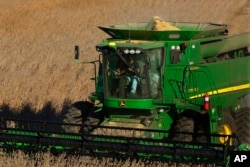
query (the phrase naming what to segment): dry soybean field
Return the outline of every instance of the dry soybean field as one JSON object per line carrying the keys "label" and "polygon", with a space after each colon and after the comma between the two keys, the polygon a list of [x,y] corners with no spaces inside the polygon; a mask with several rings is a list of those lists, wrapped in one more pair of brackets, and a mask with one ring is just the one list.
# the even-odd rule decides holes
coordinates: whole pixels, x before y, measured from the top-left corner
{"label": "dry soybean field", "polygon": [[[229,34],[237,34],[250,31],[250,0],[244,0],[144,0],[36,0],[0,0],[0,105],[7,109],[9,115],[14,115],[17,113],[23,113],[22,116],[29,119],[33,119],[33,117],[40,117],[49,120],[60,119],[61,112],[68,103],[81,100],[85,100],[90,92],[94,91],[94,82],[89,78],[93,77],[93,70],[92,65],[83,65],[75,64],[72,60],[75,44],[80,46],[81,61],[90,61],[98,59],[98,55],[95,49],[95,45],[100,42],[108,36],[98,29],[99,25],[111,24],[129,22],[141,22],[151,20],[154,16],[158,16],[167,21],[200,22],[210,22],[228,24]],[[28,156],[20,152],[12,154],[1,153],[0,162],[0,166],[41,166],[45,167],[50,166],[176,166],[176,164],[169,164],[138,161],[129,160],[121,161],[113,159],[94,158],[62,155],[55,157],[47,153],[32,156]],[[178,166],[191,166],[189,164]]]}

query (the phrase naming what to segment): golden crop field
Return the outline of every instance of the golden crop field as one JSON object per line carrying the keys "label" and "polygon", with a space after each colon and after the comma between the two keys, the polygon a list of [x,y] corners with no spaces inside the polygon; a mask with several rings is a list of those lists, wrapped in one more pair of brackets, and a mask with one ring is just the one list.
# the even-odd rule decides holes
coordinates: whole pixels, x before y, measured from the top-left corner
{"label": "golden crop field", "polygon": [[50,101],[59,112],[65,99],[76,101],[86,99],[88,94],[94,90],[94,83],[89,78],[93,77],[93,65],[82,65],[76,64],[72,61],[74,46],[79,44],[81,51],[81,61],[90,61],[98,58],[98,54],[95,50],[95,45],[108,36],[96,27],[100,25],[129,22],[148,21],[155,16],[161,16],[164,20],[175,21],[200,22],[211,22],[228,24],[229,33],[234,34],[249,31],[250,27],[249,18],[249,0],[224,0],[220,1],[212,0],[201,0],[197,1],[189,0],[168,0],[163,2],[160,0],[149,0],[145,1],[137,0],[130,0],[126,1],[118,0],[104,0],[100,1],[94,0],[43,0],[39,1],[29,0],[12,0],[10,1],[0,0],[0,54],[1,58],[0,65],[0,104],[7,104],[12,108],[20,108],[27,104],[31,105],[34,109],[39,110]]}
{"label": "golden crop field", "polygon": [[[93,76],[93,65],[88,65],[76,64],[72,59],[75,45],[79,45],[81,54],[80,61],[91,61],[98,59],[98,54],[95,50],[95,45],[99,43],[109,36],[98,29],[98,25],[114,24],[128,22],[138,22],[149,21],[155,16],[159,16],[167,21],[202,22],[210,22],[228,24],[229,34],[236,34],[250,31],[250,0],[244,0],[144,0],[36,0],[0,0],[0,106],[3,106],[11,114],[23,112],[28,112],[24,116],[31,119],[34,116],[42,117],[47,120],[57,119],[66,102],[72,102],[87,99],[88,94],[94,90],[94,82],[89,79]],[[73,157],[69,160],[64,156],[55,157],[45,154],[41,157],[31,158],[20,152],[9,156],[1,155],[0,160],[0,166],[68,166],[90,166],[92,165],[84,162],[92,161],[94,166],[170,166],[166,164],[150,164],[139,162],[128,161],[124,162],[106,159],[105,162],[95,159],[95,160],[84,157]],[[38,163],[37,159],[42,159]]]}

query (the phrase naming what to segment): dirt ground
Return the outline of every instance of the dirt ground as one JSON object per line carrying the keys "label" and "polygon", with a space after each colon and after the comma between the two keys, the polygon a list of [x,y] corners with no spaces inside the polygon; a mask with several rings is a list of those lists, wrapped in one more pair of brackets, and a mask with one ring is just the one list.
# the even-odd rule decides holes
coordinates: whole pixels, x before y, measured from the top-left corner
{"label": "dirt ground", "polygon": [[211,22],[228,24],[229,34],[236,34],[250,31],[250,0],[164,0],[96,0],[23,0],[0,0],[0,103],[16,109],[29,105],[37,111],[41,110],[48,102],[55,110],[60,111],[63,103],[66,99],[73,101],[83,100],[87,98],[88,94],[94,90],[94,82],[89,79],[93,76],[93,65],[83,65],[75,64],[72,60],[75,45],[79,45],[81,50],[80,61],[91,61],[98,58],[98,54],[95,50],[95,45],[108,36],[96,27],[102,25],[129,22],[137,22],[148,21],[155,16],[159,16],[165,20],[170,21],[203,22]]}

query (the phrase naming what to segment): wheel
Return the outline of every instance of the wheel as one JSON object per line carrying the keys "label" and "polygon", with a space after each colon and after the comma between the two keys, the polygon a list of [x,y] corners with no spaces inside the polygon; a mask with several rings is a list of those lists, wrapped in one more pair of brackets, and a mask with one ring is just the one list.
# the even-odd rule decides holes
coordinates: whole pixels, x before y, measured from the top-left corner
{"label": "wheel", "polygon": [[206,133],[203,127],[202,126],[198,126],[198,129],[195,137],[195,141],[199,143],[208,143],[209,141],[207,136],[205,135]]}
{"label": "wheel", "polygon": [[[104,116],[99,113],[95,113],[94,108],[94,104],[90,102],[86,101],[81,101],[73,104],[66,112],[64,116],[63,123],[68,124],[72,124],[70,125],[63,125],[63,127],[62,128],[66,131],[64,132],[79,133],[88,133],[92,131],[94,129],[92,125],[98,125],[103,118],[103,117]],[[83,125],[85,126],[80,126]]]}
{"label": "wheel", "polygon": [[[192,134],[194,130],[194,122],[192,118],[185,117],[181,117],[179,120],[178,119],[174,128],[175,133],[172,140],[175,141],[185,141],[187,142],[192,141]],[[183,132],[188,132],[191,134],[181,133]]]}
{"label": "wheel", "polygon": [[[64,117],[63,122],[63,123],[70,124],[80,124],[81,126],[82,122],[82,115],[81,110],[78,109],[74,107],[70,107],[72,108],[68,109]],[[80,130],[79,126],[69,125],[63,125],[63,128],[65,131],[66,132],[78,133]]]}
{"label": "wheel", "polygon": [[[235,123],[231,113],[229,111],[225,111],[224,114],[224,121],[220,123],[219,128],[220,133],[219,131],[219,133],[222,135],[233,135],[233,134],[237,136]],[[220,143],[224,143],[228,142],[228,137],[220,137],[219,139]],[[230,140],[229,143],[230,145],[234,145],[233,140]]]}
{"label": "wheel", "polygon": [[7,126],[6,121],[2,119],[0,119],[0,133],[5,133],[8,131],[6,130]]}
{"label": "wheel", "polygon": [[238,137],[241,143],[250,143],[250,130],[249,132],[250,126],[250,108],[248,107],[247,107],[240,109],[240,110],[236,115],[235,120],[237,127],[237,131]]}
{"label": "wheel", "polygon": [[[82,125],[83,123],[91,112],[92,108],[93,108],[93,104],[87,101],[80,101],[71,105],[70,107],[66,112],[64,116],[63,123],[69,124],[73,124],[71,125],[63,125],[63,130],[64,128],[65,132],[78,133],[80,132],[80,126],[77,125]],[[76,125],[73,125],[74,124]]]}

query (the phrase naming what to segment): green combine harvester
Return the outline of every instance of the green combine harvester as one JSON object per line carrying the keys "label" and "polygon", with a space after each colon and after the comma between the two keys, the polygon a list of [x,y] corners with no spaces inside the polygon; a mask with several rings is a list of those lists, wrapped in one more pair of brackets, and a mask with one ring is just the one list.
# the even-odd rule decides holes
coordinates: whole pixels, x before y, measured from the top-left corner
{"label": "green combine harvester", "polygon": [[[43,151],[65,152],[98,156],[108,156],[125,158],[129,157],[178,162],[211,163],[222,166],[226,165],[231,151],[244,149],[249,151],[250,136],[250,33],[246,33],[232,36],[228,35],[227,26],[222,24],[206,23],[174,22],[166,22],[157,17],[144,23],[130,23],[104,26],[98,27],[111,37],[96,45],[96,49],[99,54],[99,60],[81,63],[93,63],[95,67],[95,75],[94,79],[96,86],[95,92],[89,95],[89,100],[76,102],[67,112],[62,123],[24,120],[16,120],[8,118],[1,118],[0,139],[0,145],[4,150],[18,149]],[[79,47],[75,46],[75,59],[79,58]]]}

